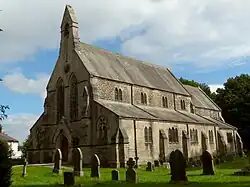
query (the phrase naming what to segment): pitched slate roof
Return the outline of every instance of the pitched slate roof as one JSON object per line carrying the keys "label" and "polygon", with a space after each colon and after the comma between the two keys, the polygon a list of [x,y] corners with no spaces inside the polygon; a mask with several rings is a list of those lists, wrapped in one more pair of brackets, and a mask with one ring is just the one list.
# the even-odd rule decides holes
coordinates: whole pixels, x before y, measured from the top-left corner
{"label": "pitched slate roof", "polygon": [[189,96],[189,94],[182,85],[167,68],[160,67],[156,65],[151,64],[118,54],[113,53],[109,51],[95,47],[91,45],[83,43],[80,43],[80,51],[76,51],[83,62],[85,66],[91,75],[124,82],[128,83],[167,91],[181,94]]}
{"label": "pitched slate roof", "polygon": [[213,118],[206,116],[201,116],[205,118],[206,118],[206,119],[211,121],[212,122],[213,122],[218,125],[220,129],[237,129],[237,128],[229,124],[219,120],[217,120]]}
{"label": "pitched slate roof", "polygon": [[210,124],[216,125],[214,123],[210,121],[198,116],[194,114],[186,113],[184,114],[180,112],[174,110],[163,108],[151,107],[149,106],[133,105],[125,103],[118,102],[99,99],[94,101],[96,102],[108,109],[120,117],[136,118],[141,119],[159,120],[168,121],[180,122],[189,123]]}
{"label": "pitched slate roof", "polygon": [[189,93],[190,93],[192,101],[194,105],[194,106],[202,108],[217,110],[222,110],[211,100],[212,99],[208,97],[202,89],[201,91],[201,88],[191,86],[187,85],[184,85],[184,86]]}
{"label": "pitched slate roof", "polygon": [[4,133],[0,133],[0,140],[10,142],[18,142],[18,140],[16,140],[16,139],[11,137]]}
{"label": "pitched slate roof", "polygon": [[121,117],[135,118],[142,119],[157,119],[157,118],[140,109],[133,105],[125,103],[111,101],[98,99],[94,101],[96,102],[108,109],[117,115]]}

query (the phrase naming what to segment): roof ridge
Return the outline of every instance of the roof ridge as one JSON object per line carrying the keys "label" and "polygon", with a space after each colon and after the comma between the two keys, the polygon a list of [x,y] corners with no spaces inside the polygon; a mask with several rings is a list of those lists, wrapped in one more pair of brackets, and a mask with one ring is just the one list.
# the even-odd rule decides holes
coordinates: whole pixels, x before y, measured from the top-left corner
{"label": "roof ridge", "polygon": [[[189,96],[191,95],[188,92],[173,74],[167,67],[162,66],[134,58],[118,53],[113,52],[106,49],[82,42],[80,41],[81,49],[77,51],[79,54],[81,56],[88,59],[88,61],[84,61],[82,58],[83,63],[90,74],[99,77],[107,78],[108,79],[117,80],[154,89],[159,89],[173,93]],[[106,68],[102,69],[102,66],[107,66]],[[107,56],[104,56],[106,52]],[[103,70],[106,69],[106,71]]]}
{"label": "roof ridge", "polygon": [[94,48],[98,50],[104,50],[106,52],[111,53],[123,58],[128,58],[128,59],[137,61],[145,64],[151,66],[161,69],[167,69],[169,72],[169,68],[164,66],[148,62],[148,61],[141,60],[134,58],[136,57],[131,57],[123,54],[121,53],[113,52],[101,47],[96,46],[89,44],[80,41],[81,44],[83,44],[87,45],[92,48]]}

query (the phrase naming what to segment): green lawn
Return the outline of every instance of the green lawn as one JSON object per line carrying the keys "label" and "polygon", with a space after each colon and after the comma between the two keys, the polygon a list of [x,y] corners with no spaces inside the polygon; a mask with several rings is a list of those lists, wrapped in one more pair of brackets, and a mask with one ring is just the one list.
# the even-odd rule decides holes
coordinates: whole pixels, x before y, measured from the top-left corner
{"label": "green lawn", "polygon": [[[188,186],[193,187],[217,187],[222,186],[239,187],[250,186],[250,176],[248,177],[240,176],[242,177],[234,176],[230,175],[247,165],[248,161],[245,159],[238,159],[230,163],[227,163],[219,165],[215,169],[216,174],[213,176],[200,176],[203,170],[199,169],[189,169],[187,172],[189,182]],[[37,186],[40,187],[61,186],[63,183],[63,175],[59,176],[52,173],[52,169],[47,167],[37,166],[27,166],[27,172],[28,176],[24,177],[26,178],[21,177],[22,167],[13,168],[13,186],[18,187],[33,187]],[[158,168],[153,172],[146,172],[144,168],[136,169],[139,181],[136,186],[154,187],[158,187],[165,186],[170,187],[174,186],[177,187],[180,185],[169,184],[170,179],[169,170],[166,168]],[[90,178],[90,168],[84,168],[84,177],[76,177],[76,184],[84,184],[84,186],[91,186],[95,185],[107,187],[117,186],[117,183],[111,182],[111,173],[112,169],[101,168],[101,177],[98,181]],[[121,182],[119,182],[119,187],[125,186],[135,186],[132,184],[127,184],[124,182],[125,178],[125,169],[119,169],[120,172]],[[96,184],[99,182],[101,184]]]}

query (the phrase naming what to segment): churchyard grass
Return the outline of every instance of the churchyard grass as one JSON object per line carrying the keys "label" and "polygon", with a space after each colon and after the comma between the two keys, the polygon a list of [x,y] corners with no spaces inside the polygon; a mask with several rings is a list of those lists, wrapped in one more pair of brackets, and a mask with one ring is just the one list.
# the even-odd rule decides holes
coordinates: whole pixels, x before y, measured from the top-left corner
{"label": "churchyard grass", "polygon": [[[187,169],[187,174],[189,182],[187,186],[194,187],[217,187],[221,186],[238,187],[250,186],[250,176],[231,176],[234,172],[246,166],[248,163],[247,159],[238,159],[232,162],[221,164],[215,168],[215,176],[200,176],[202,173],[202,168],[197,168]],[[22,171],[22,167],[13,167],[13,176],[12,178],[13,182],[12,186],[19,187],[33,187],[38,186],[42,187],[57,186],[62,186],[63,182],[63,175],[59,175],[52,173],[52,169],[48,167],[40,166],[27,166],[27,177],[21,177]],[[148,186],[157,187],[165,186],[170,187],[176,187],[184,185],[169,184],[170,178],[170,174],[168,169],[160,167],[155,169],[155,171],[151,172],[147,172],[145,168],[136,169],[138,178],[139,180],[138,184],[126,184],[122,181],[125,181],[125,169],[119,169],[120,173],[120,178],[122,182],[119,182],[119,187],[123,186],[130,187],[135,186],[150,187]],[[112,169],[101,168],[101,176],[99,180],[90,178],[90,168],[84,168],[84,177],[76,177],[76,184],[86,184],[83,186],[91,186],[96,185],[101,186],[117,186],[117,183],[111,181],[111,173]],[[63,171],[72,171],[68,167],[67,169],[63,169]],[[99,182],[101,184],[96,184]]]}

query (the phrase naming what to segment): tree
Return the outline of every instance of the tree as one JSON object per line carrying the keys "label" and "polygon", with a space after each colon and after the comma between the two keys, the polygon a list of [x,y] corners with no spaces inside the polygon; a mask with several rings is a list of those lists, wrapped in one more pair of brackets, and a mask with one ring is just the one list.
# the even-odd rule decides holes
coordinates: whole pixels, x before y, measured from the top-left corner
{"label": "tree", "polygon": [[210,88],[207,84],[203,83],[199,83],[193,80],[190,81],[190,80],[185,79],[181,77],[179,80],[182,84],[187,85],[193,86],[196,87],[200,87],[211,99],[215,100],[215,96],[216,94],[211,92]]}
{"label": "tree", "polygon": [[27,151],[29,147],[29,135],[24,141],[22,146],[20,146],[20,147],[22,154],[22,158],[27,158]]}
{"label": "tree", "polygon": [[226,122],[235,126],[239,128],[239,131],[242,138],[244,142],[246,147],[250,148],[250,141],[248,137],[250,136],[250,81],[250,76],[246,74],[242,74],[239,76],[234,77],[236,78],[229,78],[225,84],[224,82],[224,88],[217,89],[217,94],[215,98],[215,101],[219,106],[222,110],[222,114]]}
{"label": "tree", "polygon": [[1,121],[8,117],[6,113],[6,110],[10,108],[9,107],[8,105],[0,105],[0,121]]}
{"label": "tree", "polygon": [[0,173],[0,186],[3,187],[7,187],[11,186],[12,180],[11,182],[12,171],[11,154],[11,152],[7,143],[8,142],[2,141],[0,140]]}

